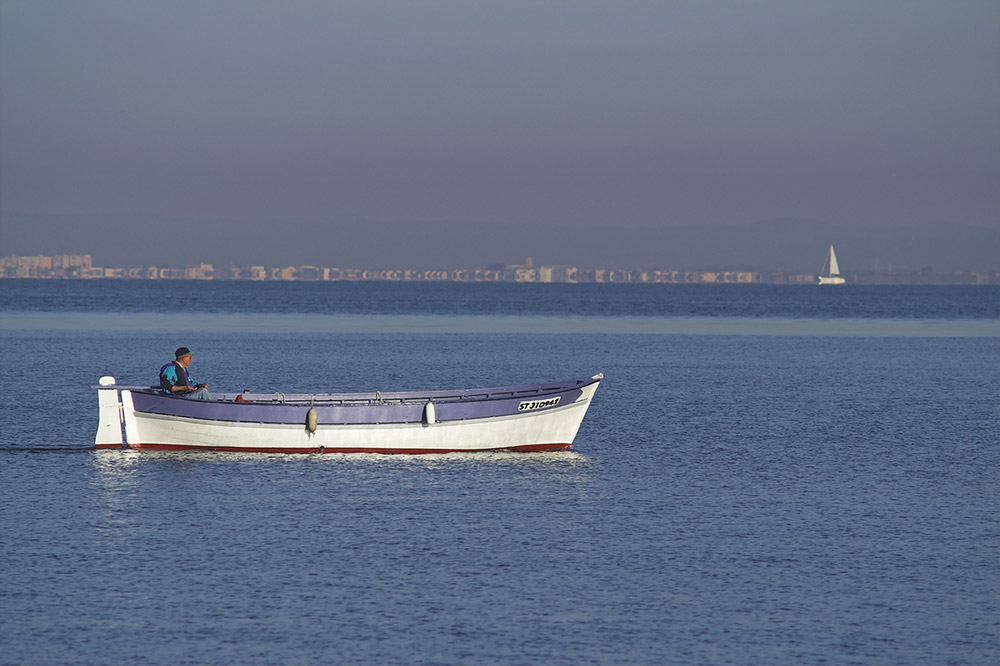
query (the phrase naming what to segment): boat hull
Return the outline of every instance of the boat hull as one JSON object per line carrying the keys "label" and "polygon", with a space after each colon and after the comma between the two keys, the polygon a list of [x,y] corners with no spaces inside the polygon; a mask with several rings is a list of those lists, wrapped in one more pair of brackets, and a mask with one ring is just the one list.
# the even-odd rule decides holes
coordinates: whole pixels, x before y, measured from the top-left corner
{"label": "boat hull", "polygon": [[107,385],[100,388],[101,421],[95,447],[158,450],[197,450],[282,453],[349,453],[364,452],[414,454],[502,450],[546,451],[570,449],[602,376],[598,375],[587,380],[525,386],[443,392],[376,394],[338,394],[305,396],[261,395],[224,396],[220,401],[199,401],[169,396],[153,391]]}

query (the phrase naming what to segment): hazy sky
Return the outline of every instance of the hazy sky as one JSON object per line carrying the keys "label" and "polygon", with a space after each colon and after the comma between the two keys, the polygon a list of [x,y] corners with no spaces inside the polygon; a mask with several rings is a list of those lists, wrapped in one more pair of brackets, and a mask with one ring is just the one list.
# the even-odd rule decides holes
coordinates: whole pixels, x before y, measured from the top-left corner
{"label": "hazy sky", "polygon": [[829,242],[836,243],[842,269],[1000,270],[1000,2],[892,0],[646,2],[567,0],[438,1],[82,0],[0,0],[0,254],[91,253],[103,265],[265,264],[430,268],[521,262],[686,269],[732,267],[818,272]]}

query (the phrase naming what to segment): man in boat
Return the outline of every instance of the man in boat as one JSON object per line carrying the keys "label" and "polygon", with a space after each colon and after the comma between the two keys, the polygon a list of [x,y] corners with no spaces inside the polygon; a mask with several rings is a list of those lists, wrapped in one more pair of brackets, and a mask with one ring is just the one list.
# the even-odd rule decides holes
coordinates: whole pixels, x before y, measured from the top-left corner
{"label": "man in boat", "polygon": [[162,366],[159,374],[161,387],[164,393],[175,395],[190,399],[203,400],[213,400],[206,384],[194,384],[187,369],[192,361],[192,352],[186,347],[179,347],[175,352],[175,360]]}

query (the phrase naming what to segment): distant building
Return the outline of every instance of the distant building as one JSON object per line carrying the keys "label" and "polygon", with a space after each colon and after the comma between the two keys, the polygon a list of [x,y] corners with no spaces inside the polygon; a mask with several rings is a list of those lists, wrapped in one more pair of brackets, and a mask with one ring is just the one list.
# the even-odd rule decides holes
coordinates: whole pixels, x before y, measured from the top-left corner
{"label": "distant building", "polygon": [[301,281],[317,281],[325,279],[324,276],[329,274],[329,269],[321,269],[315,266],[307,265],[298,267],[297,272],[296,270],[297,279]]}
{"label": "distant building", "polygon": [[98,267],[87,267],[80,270],[80,277],[84,279],[97,279],[106,277],[104,268]]}
{"label": "distant building", "polygon": [[64,255],[57,255],[53,257],[53,268],[61,268],[65,269],[74,268],[90,268],[92,265],[92,258],[90,254],[72,255],[62,254]]}
{"label": "distant building", "polygon": [[197,266],[189,267],[185,269],[185,279],[210,280],[214,278],[214,269],[212,265],[203,263]]}
{"label": "distant building", "polygon": [[[513,265],[505,268],[503,272],[503,280],[511,282],[533,282],[537,281],[537,272],[531,266],[523,265]],[[527,260],[530,262],[530,258]]]}
{"label": "distant building", "polygon": [[543,266],[538,268],[538,281],[549,283],[553,282],[564,283],[576,282],[577,269],[573,266],[563,265],[565,266]]}

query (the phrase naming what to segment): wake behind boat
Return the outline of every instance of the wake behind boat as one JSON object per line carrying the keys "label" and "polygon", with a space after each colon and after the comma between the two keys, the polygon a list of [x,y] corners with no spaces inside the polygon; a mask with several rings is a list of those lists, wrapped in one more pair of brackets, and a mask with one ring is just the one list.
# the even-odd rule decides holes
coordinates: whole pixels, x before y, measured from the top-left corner
{"label": "wake behind boat", "polygon": [[215,401],[198,401],[166,394],[154,387],[121,386],[110,375],[101,378],[98,388],[100,420],[94,447],[164,450],[201,450],[254,452],[333,453],[365,452],[413,454],[502,450],[525,451],[569,450],[603,375],[598,373],[589,379],[507,387],[417,392],[322,394],[223,394]]}

